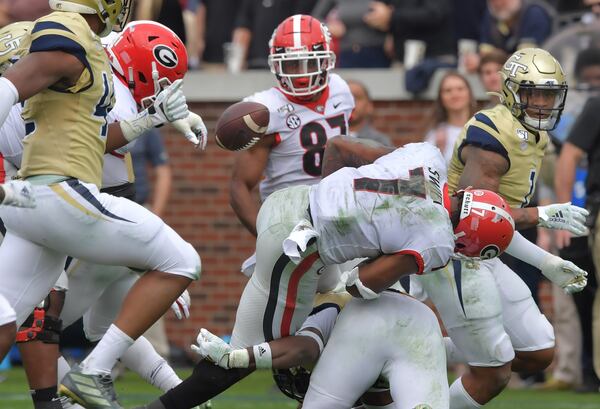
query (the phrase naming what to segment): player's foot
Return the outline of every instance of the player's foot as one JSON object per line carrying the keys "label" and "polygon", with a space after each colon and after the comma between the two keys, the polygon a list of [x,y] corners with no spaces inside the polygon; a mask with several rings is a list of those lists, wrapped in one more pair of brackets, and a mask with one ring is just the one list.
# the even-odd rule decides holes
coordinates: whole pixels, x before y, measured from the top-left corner
{"label": "player's foot", "polygon": [[59,399],[61,406],[62,409],[84,409],[80,404],[74,403],[66,396],[60,396]]}
{"label": "player's foot", "polygon": [[124,409],[117,401],[112,378],[108,375],[84,374],[80,366],[76,364],[67,374],[64,378],[59,388],[59,395],[65,396],[69,398],[74,402],[88,409]]}

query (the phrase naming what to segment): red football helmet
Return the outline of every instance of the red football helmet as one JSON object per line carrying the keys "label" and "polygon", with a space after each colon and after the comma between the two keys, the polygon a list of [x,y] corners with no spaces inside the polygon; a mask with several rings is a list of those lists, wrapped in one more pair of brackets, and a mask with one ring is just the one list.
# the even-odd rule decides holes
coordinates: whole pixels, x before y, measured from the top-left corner
{"label": "red football helmet", "polygon": [[487,190],[469,188],[464,190],[459,222],[454,231],[455,235],[455,253],[469,258],[490,259],[498,256],[507,248],[511,241],[514,233],[514,222],[509,206],[503,198],[494,192]]}
{"label": "red football helmet", "polygon": [[153,96],[164,87],[178,79],[182,79],[187,72],[188,58],[185,46],[178,36],[171,30],[162,24],[151,21],[136,21],[126,25],[124,29],[107,48],[107,52],[114,71],[128,86],[132,93],[135,100],[139,105],[143,105],[145,99]]}
{"label": "red football helmet", "polygon": [[269,44],[270,49],[269,62],[270,69],[275,75],[280,85],[280,89],[285,93],[296,97],[311,96],[323,90],[328,84],[328,73],[335,65],[335,54],[330,49],[330,35],[325,25],[318,20],[308,15],[294,15],[284,20],[275,30]]}

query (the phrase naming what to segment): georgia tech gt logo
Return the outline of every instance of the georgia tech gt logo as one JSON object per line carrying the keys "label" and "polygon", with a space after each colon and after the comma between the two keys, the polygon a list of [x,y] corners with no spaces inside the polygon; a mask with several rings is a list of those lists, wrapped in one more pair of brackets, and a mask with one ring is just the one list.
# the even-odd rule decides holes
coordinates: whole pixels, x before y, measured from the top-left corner
{"label": "georgia tech gt logo", "polygon": [[178,60],[177,53],[169,47],[165,45],[158,45],[153,48],[153,54],[158,63],[162,65],[167,68],[173,68],[177,66]]}
{"label": "georgia tech gt logo", "polygon": [[508,61],[505,66],[504,68],[509,72],[509,76],[514,77],[515,77],[519,70],[520,70],[524,73],[528,73],[528,69],[527,65],[519,63],[515,61]]}

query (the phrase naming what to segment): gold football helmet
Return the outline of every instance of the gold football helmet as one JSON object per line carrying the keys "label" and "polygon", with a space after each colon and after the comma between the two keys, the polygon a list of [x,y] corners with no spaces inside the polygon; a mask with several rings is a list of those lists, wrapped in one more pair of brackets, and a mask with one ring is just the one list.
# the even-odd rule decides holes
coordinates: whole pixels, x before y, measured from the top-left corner
{"label": "gold football helmet", "polygon": [[102,38],[107,35],[112,31],[122,31],[128,20],[131,10],[131,6],[132,0],[49,0],[49,4],[52,9],[58,11],[65,11],[83,14],[97,14],[100,19],[105,23],[105,29],[99,34]]}
{"label": "gold football helmet", "polygon": [[526,127],[533,130],[551,130],[555,128],[563,111],[568,87],[566,79],[560,63],[548,52],[539,48],[526,48],[517,51],[512,55],[508,59],[500,72],[503,84],[501,91],[502,103],[509,108],[512,114]]}
{"label": "gold football helmet", "polygon": [[29,47],[30,40],[29,36],[33,27],[33,22],[18,22],[16,23],[10,24],[0,29],[0,76],[20,58],[26,54]]}

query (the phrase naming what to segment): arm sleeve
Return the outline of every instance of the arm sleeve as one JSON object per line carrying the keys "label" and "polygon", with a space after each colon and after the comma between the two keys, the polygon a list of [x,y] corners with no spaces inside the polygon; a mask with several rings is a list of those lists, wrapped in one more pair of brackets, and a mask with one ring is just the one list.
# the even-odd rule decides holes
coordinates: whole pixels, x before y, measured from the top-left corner
{"label": "arm sleeve", "polygon": [[567,141],[571,143],[584,151],[590,151],[600,135],[600,120],[597,115],[600,111],[600,97],[595,98],[590,98],[586,103],[581,113],[575,122],[568,135]]}

